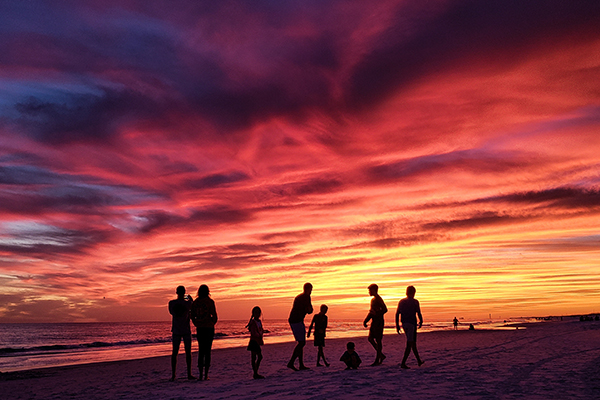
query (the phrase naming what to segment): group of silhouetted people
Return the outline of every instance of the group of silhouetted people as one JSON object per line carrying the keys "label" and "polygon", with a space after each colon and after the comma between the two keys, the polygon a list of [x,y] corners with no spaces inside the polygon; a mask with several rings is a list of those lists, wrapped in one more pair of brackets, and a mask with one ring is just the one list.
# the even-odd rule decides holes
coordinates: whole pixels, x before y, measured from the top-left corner
{"label": "group of silhouetted people", "polygon": [[[186,355],[187,372],[188,380],[196,379],[192,373],[192,359],[191,352],[192,338],[190,326],[190,320],[196,328],[198,344],[198,356],[199,380],[207,380],[211,361],[211,351],[217,317],[215,303],[210,297],[208,285],[200,285],[196,300],[192,299],[183,286],[176,287],[177,299],[169,301],[169,311],[172,316],[172,327],[173,349],[171,359],[172,373],[171,380],[175,380],[176,364],[181,341],[183,341]],[[308,337],[313,333],[314,339],[314,346],[318,348],[317,355],[317,366],[329,366],[324,353],[325,339],[328,322],[327,312],[328,308],[326,304],[321,305],[319,313],[314,315],[307,333],[304,321],[307,314],[313,314],[311,296],[313,285],[305,282],[302,294],[295,297],[288,321],[296,343],[287,367],[295,371],[309,369],[304,363],[303,351]],[[401,368],[408,369],[406,362],[412,350],[420,367],[424,362],[420,357],[416,346],[417,329],[422,327],[423,321],[419,302],[415,298],[416,289],[412,286],[407,286],[406,297],[398,303],[395,321],[397,333],[402,327],[407,340]],[[383,351],[384,315],[388,310],[382,298],[378,293],[378,285],[372,284],[367,288],[372,298],[369,311],[363,323],[366,328],[370,322],[368,341],[376,351],[376,357],[373,366],[382,364],[386,357]],[[264,329],[260,318],[262,314],[261,308],[257,306],[252,309],[252,315],[246,327],[250,334],[247,350],[251,352],[251,363],[254,379],[264,378],[258,371],[263,357],[261,347],[264,343],[263,338]],[[353,342],[349,342],[340,360],[344,362],[348,369],[357,369],[362,362]]]}
{"label": "group of silhouetted people", "polygon": [[169,301],[169,311],[172,316],[172,329],[173,349],[171,359],[172,373],[171,380],[175,380],[176,365],[180,344],[183,339],[186,356],[187,372],[188,380],[196,379],[192,374],[192,361],[191,350],[192,338],[190,326],[190,320],[195,325],[198,344],[198,356],[199,380],[208,380],[208,375],[211,362],[211,351],[215,330],[215,325],[218,320],[216,309],[214,301],[210,297],[210,292],[207,285],[201,285],[198,290],[196,301],[188,293],[186,296],[186,290],[184,286],[178,286],[176,290],[177,299]]}

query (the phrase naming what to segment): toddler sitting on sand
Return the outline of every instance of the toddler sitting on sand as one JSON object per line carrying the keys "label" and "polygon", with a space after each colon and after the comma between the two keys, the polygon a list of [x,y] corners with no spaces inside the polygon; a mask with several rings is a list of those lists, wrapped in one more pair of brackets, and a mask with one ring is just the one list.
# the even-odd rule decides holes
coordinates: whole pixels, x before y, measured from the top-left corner
{"label": "toddler sitting on sand", "polygon": [[357,369],[362,361],[359,356],[355,351],[355,344],[352,342],[347,342],[347,350],[343,354],[339,360],[342,361],[346,364],[347,368],[345,369]]}

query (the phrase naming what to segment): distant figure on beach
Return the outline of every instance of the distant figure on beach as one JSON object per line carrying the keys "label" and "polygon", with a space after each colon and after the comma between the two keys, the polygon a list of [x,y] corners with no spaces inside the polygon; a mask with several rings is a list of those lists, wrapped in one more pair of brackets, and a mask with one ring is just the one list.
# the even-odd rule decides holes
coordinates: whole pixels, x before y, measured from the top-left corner
{"label": "distant figure on beach", "polygon": [[190,311],[192,307],[192,296],[186,294],[186,290],[184,286],[178,286],[176,289],[177,299],[170,301],[168,305],[169,312],[172,316],[172,343],[173,345],[171,359],[172,375],[170,380],[174,381],[176,377],[176,368],[177,358],[181,342],[183,339],[186,357],[187,373],[188,380],[195,379],[191,372],[192,358],[191,344],[192,340],[190,325]]}
{"label": "distant figure on beach", "polygon": [[314,325],[314,346],[318,347],[317,361],[316,363],[317,367],[322,366],[320,363],[321,357],[325,366],[329,367],[330,364],[326,361],[324,354],[325,339],[328,322],[328,318],[326,314],[328,310],[328,306],[324,304],[320,306],[320,312],[314,315],[308,330],[307,338],[308,336],[309,338]]}
{"label": "distant figure on beach", "polygon": [[355,351],[355,344],[352,342],[348,342],[346,347],[347,349],[343,354],[339,360],[342,361],[347,365],[347,370],[352,369],[357,369],[362,361],[359,356]]}
{"label": "distant figure on beach", "polygon": [[[304,321],[306,314],[311,314],[313,311],[311,300],[311,294],[313,286],[309,283],[305,283],[303,289],[303,293],[299,294],[294,300],[292,308],[288,320],[297,344],[294,350],[291,358],[287,365],[287,367],[296,371],[310,369],[304,365],[303,358],[303,351],[306,341],[306,328]],[[296,368],[294,364],[297,358],[299,361],[299,368]]]}
{"label": "distant figure on beach", "polygon": [[388,310],[383,300],[378,293],[378,284],[371,284],[368,288],[369,294],[374,297],[371,301],[370,309],[363,323],[364,327],[367,327],[368,322],[371,321],[368,339],[371,344],[377,352],[375,362],[374,360],[373,366],[380,365],[386,357],[382,352],[382,342],[384,327],[384,315]]}
{"label": "distant figure on beach", "polygon": [[259,368],[263,357],[261,347],[264,343],[263,338],[263,331],[264,333],[262,322],[260,319],[262,312],[259,306],[255,306],[252,310],[252,316],[246,327],[250,332],[250,338],[247,350],[251,352],[251,363],[253,371],[253,379],[264,379],[264,377],[258,373]]}
{"label": "distant figure on beach", "polygon": [[419,367],[424,363],[419,356],[416,344],[417,336],[417,315],[419,319],[418,328],[421,328],[423,323],[423,318],[421,313],[419,301],[415,299],[416,290],[414,286],[408,286],[406,290],[407,297],[399,301],[395,317],[396,329],[399,334],[400,330],[400,321],[402,324],[402,328],[406,336],[406,346],[401,366],[404,370],[410,368],[405,364],[411,351],[412,350],[417,360]]}
{"label": "distant figure on beach", "polygon": [[469,325],[469,330],[475,330],[475,328],[473,324],[471,322]]}
{"label": "distant figure on beach", "polygon": [[199,380],[209,380],[208,375],[211,362],[211,350],[215,332],[215,325],[218,320],[215,303],[210,296],[209,286],[202,284],[197,291],[198,297],[193,303],[191,311],[191,317],[197,331]]}
{"label": "distant figure on beach", "polygon": [[455,330],[457,330],[458,324],[458,320],[455,316],[453,320],[454,331]]}

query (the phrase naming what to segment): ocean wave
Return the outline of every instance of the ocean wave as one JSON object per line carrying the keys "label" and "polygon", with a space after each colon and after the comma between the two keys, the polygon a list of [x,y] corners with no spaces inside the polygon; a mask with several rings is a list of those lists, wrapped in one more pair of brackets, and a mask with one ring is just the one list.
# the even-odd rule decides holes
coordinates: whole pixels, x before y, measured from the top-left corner
{"label": "ocean wave", "polygon": [[25,347],[12,347],[0,348],[0,356],[19,355],[23,353],[34,353],[57,352],[76,350],[99,348],[103,348],[138,345],[170,343],[171,339],[170,337],[166,338],[142,339],[126,341],[108,342],[96,342],[77,344],[72,344],[60,345],[62,344]]}
{"label": "ocean wave", "polygon": [[[0,348],[0,357],[7,356],[11,356],[23,355],[23,353],[44,353],[61,352],[77,350],[131,346],[172,343],[172,336],[158,338],[144,339],[110,342],[97,341],[88,343],[74,344],[61,344],[26,347],[10,347]],[[215,339],[226,338],[231,336],[230,334],[219,332],[215,332]],[[196,335],[194,333],[192,336],[195,341]]]}

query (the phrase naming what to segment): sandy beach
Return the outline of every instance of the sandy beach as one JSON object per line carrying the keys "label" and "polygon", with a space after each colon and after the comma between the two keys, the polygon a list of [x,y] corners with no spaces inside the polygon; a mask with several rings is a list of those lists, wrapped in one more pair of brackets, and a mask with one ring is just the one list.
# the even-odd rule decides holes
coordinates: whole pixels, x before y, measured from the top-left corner
{"label": "sandy beach", "polygon": [[264,359],[261,370],[267,379],[253,381],[250,365],[250,354],[245,348],[214,350],[210,381],[186,381],[185,376],[185,359],[180,355],[177,381],[169,382],[170,366],[168,357],[101,363],[6,373],[0,374],[0,389],[3,398],[12,399],[245,399],[315,398],[438,399],[442,398],[465,399],[600,399],[600,322],[556,321],[522,325],[519,330],[472,331],[464,330],[423,333],[418,337],[418,346],[425,363],[420,369],[413,358],[409,359],[410,370],[401,370],[399,366],[405,343],[403,335],[385,335],[383,352],[388,356],[382,366],[370,367],[375,355],[365,336],[353,339],[364,364],[357,370],[345,371],[343,363],[338,361],[348,339],[327,340],[325,353],[331,363],[329,368],[315,366],[316,350],[311,341],[307,342],[305,360],[312,370],[295,372],[285,367],[293,347],[292,343],[265,345],[263,349]]}

